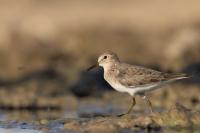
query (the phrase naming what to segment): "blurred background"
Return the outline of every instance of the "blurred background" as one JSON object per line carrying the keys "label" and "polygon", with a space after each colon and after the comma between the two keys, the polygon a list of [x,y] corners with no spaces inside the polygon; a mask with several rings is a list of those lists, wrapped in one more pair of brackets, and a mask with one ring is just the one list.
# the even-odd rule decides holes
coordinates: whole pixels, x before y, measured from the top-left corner
{"label": "blurred background", "polygon": [[[130,63],[144,66],[168,72],[183,72],[193,75],[192,79],[180,82],[167,86],[162,89],[149,94],[155,109],[160,110],[166,109],[175,103],[178,102],[191,109],[200,110],[199,99],[200,88],[199,84],[200,80],[199,76],[200,68],[200,2],[193,0],[184,1],[180,0],[169,1],[165,0],[158,1],[158,0],[149,1],[145,0],[122,1],[114,0],[86,0],[82,1],[48,0],[20,0],[16,1],[6,0],[1,0],[0,3],[0,120],[20,120],[55,119],[65,117],[85,116],[118,113],[125,110],[129,104],[130,97],[126,94],[120,94],[114,91],[103,79],[103,70],[100,68],[87,72],[86,69],[96,62],[98,55],[104,52],[110,50],[118,54],[121,60]],[[138,103],[134,110],[137,112],[148,112],[142,100],[138,97]]]}

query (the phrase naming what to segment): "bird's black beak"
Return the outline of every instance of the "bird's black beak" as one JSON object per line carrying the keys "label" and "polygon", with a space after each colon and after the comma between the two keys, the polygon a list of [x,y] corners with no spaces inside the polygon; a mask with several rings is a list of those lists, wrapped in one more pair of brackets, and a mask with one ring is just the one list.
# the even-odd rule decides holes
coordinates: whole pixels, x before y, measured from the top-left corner
{"label": "bird's black beak", "polygon": [[97,64],[93,65],[87,69],[87,71],[91,71],[90,70],[99,66],[100,65]]}

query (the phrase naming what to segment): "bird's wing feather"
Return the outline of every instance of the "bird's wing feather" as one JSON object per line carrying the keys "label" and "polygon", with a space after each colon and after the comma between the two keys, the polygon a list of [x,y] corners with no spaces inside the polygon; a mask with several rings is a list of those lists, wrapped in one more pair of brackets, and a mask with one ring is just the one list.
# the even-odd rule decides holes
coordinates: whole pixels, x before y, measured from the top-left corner
{"label": "bird's wing feather", "polygon": [[188,76],[184,75],[185,74],[170,74],[161,72],[147,68],[139,66],[135,66],[123,63],[119,66],[119,70],[117,76],[116,74],[116,78],[118,78],[118,81],[124,86],[128,87],[133,88],[150,84],[158,83],[162,81],[166,81],[180,79]]}

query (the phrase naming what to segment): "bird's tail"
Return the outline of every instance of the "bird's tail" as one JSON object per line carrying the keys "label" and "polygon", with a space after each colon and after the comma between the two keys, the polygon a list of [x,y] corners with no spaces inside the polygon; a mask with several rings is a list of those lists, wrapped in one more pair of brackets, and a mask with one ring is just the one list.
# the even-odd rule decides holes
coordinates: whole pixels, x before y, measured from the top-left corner
{"label": "bird's tail", "polygon": [[179,79],[191,78],[191,76],[187,74],[169,74],[168,77],[170,79],[180,80]]}

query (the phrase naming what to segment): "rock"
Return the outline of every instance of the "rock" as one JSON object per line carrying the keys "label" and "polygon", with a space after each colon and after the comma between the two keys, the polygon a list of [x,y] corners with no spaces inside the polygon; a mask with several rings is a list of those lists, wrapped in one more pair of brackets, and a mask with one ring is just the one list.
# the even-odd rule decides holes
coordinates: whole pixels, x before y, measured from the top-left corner
{"label": "rock", "polygon": [[72,93],[79,97],[89,96],[91,95],[100,96],[103,90],[111,90],[112,87],[104,80],[103,75],[103,69],[100,67],[90,71],[86,71],[86,70],[81,73],[79,77],[80,77],[79,80],[69,89],[73,92]]}
{"label": "rock", "polygon": [[[199,117],[200,117],[199,115],[194,113],[190,110],[179,104],[176,104],[175,106],[170,109],[170,110],[166,112],[153,114],[151,117],[153,121],[161,126],[168,127],[174,127],[172,128],[179,127],[191,127],[195,125],[199,122]],[[195,123],[192,122],[195,121]]]}
{"label": "rock", "polygon": [[132,120],[127,118],[126,119],[114,117],[100,117],[98,118],[88,120],[90,121],[78,122],[74,122],[74,121],[70,123],[65,123],[64,125],[65,129],[70,130],[80,131],[91,132],[98,132],[96,133],[105,132],[112,133],[116,132],[121,129],[124,128],[131,128],[133,125],[133,118]]}
{"label": "rock", "polygon": [[200,123],[200,111],[197,111],[193,113],[192,118],[191,118],[194,125],[194,126],[199,127]]}
{"label": "rock", "polygon": [[46,125],[50,122],[48,120],[44,119],[40,121],[40,124],[45,125]]}
{"label": "rock", "polygon": [[200,63],[193,63],[191,64],[186,65],[186,66],[182,71],[185,73],[187,73],[192,77],[188,80],[186,81],[190,81],[190,83],[200,84]]}

